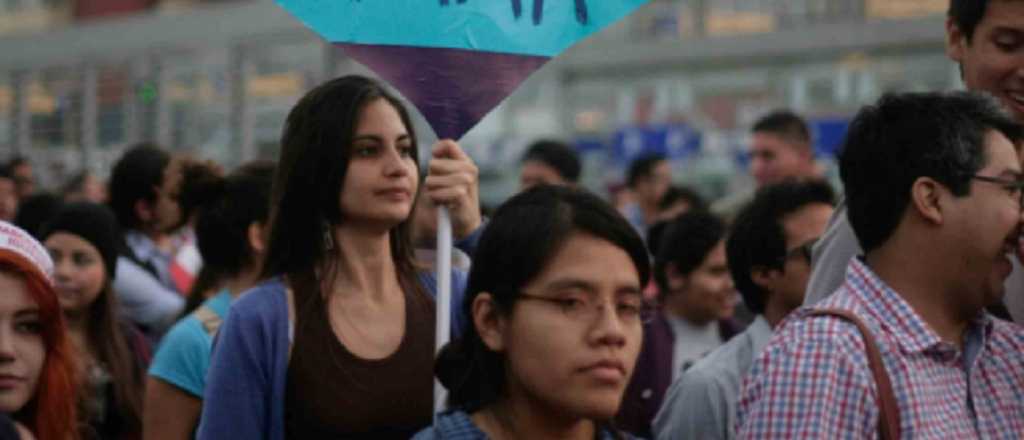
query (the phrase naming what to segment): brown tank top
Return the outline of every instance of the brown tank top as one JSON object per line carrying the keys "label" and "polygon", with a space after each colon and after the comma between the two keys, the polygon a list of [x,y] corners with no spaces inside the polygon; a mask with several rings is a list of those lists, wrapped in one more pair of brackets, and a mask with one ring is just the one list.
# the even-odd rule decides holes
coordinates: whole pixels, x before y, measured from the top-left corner
{"label": "brown tank top", "polygon": [[431,423],[433,413],[432,402],[435,320],[434,301],[419,289],[405,289],[405,331],[397,350],[386,358],[371,360],[358,357],[349,351],[338,339],[331,328],[324,300],[318,295],[312,298],[308,311],[297,318],[293,347],[287,375],[285,415],[287,439],[407,439]]}

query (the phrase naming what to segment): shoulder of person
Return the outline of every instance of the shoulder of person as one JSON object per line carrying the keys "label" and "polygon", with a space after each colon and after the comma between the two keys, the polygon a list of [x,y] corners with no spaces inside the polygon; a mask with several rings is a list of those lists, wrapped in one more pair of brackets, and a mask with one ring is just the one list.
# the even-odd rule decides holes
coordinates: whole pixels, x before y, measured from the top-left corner
{"label": "shoulder of person", "polygon": [[156,352],[158,358],[168,353],[191,352],[199,349],[208,350],[208,347],[204,347],[204,338],[208,336],[201,324],[196,318],[193,313],[184,317],[174,324],[168,332],[164,335],[157,348]]}
{"label": "shoulder of person", "polygon": [[468,414],[462,411],[456,410],[449,410],[438,415],[433,425],[422,430],[413,437],[413,440],[433,440],[437,439],[452,440],[487,440],[488,437],[474,425]]}
{"label": "shoulder of person", "polygon": [[991,337],[989,343],[995,350],[1007,353],[1013,356],[1018,356],[1024,358],[1024,326],[1016,323],[1003,320],[995,317],[991,317],[992,322]]}
{"label": "shoulder of person", "polygon": [[688,382],[719,384],[734,380],[741,379],[745,372],[730,368],[740,361],[739,354],[745,345],[750,345],[750,340],[740,333],[721,346],[712,351],[697,361],[679,377],[685,377]]}
{"label": "shoulder of person", "polygon": [[281,278],[273,278],[264,281],[251,288],[233,302],[229,311],[229,317],[233,319],[240,319],[268,321],[287,316],[287,307],[286,286]]}
{"label": "shoulder of person", "polygon": [[814,315],[813,311],[824,307],[815,306],[798,309],[782,322],[763,352],[781,349],[786,352],[797,353],[804,351],[814,351],[835,356],[860,359],[866,357],[865,337],[872,337],[883,353],[889,345],[882,337],[877,326],[866,315],[863,310],[855,307],[852,311],[865,322],[872,335],[863,335],[856,324],[846,319],[834,316],[822,315]]}
{"label": "shoulder of person", "polygon": [[[431,296],[436,295],[438,280],[436,271],[428,270],[417,271],[418,279],[421,284]],[[464,288],[469,274],[464,270],[456,268],[451,269],[451,281],[453,289],[460,289]],[[457,294],[462,294],[460,290]]]}

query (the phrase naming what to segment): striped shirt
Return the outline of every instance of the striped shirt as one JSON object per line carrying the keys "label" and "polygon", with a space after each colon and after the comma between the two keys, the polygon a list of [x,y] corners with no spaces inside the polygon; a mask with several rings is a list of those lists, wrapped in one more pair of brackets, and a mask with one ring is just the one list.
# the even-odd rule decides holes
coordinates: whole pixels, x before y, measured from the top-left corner
{"label": "striped shirt", "polygon": [[[941,340],[905,300],[883,282],[857,257],[850,262],[844,285],[833,295],[812,308],[848,309],[864,321],[878,345],[899,405],[902,438],[945,439],[1024,439],[1024,329],[982,313],[967,328],[963,350]],[[868,365],[863,338],[854,324],[833,316],[808,316],[809,309],[804,307],[786,319],[755,362],[743,383],[738,416],[738,438],[775,438],[877,438],[879,414],[876,387]]]}

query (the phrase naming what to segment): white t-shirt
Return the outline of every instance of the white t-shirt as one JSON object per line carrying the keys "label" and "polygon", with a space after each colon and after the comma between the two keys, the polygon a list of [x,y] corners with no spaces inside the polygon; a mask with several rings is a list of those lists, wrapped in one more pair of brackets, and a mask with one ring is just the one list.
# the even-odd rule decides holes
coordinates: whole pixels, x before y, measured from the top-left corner
{"label": "white t-shirt", "polygon": [[722,340],[719,323],[715,320],[703,325],[697,326],[682,318],[670,315],[666,316],[675,337],[673,355],[672,377],[673,381],[680,375],[684,366],[688,366],[722,344]]}

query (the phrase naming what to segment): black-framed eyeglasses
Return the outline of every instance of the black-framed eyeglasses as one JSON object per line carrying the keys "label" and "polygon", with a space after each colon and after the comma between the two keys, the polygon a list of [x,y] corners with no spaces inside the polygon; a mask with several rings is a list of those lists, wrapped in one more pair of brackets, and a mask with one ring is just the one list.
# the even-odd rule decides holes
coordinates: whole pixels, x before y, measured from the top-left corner
{"label": "black-framed eyeglasses", "polygon": [[[605,301],[595,301],[586,297],[580,298],[556,297],[550,297],[530,294],[525,292],[520,292],[518,300],[532,300],[547,303],[557,307],[565,316],[571,320],[583,323],[594,323],[607,305]],[[626,324],[639,323],[644,324],[649,323],[653,318],[657,310],[646,303],[640,294],[634,300],[616,300],[614,305],[616,315],[620,321]]]}
{"label": "black-framed eyeglasses", "polygon": [[809,264],[812,262],[812,256],[813,246],[818,242],[819,238],[813,238],[787,251],[785,255],[782,259],[783,264],[784,262],[792,258],[801,257]]}
{"label": "black-framed eyeglasses", "polygon": [[975,180],[995,184],[1000,186],[1011,194],[1016,200],[1020,209],[1024,209],[1024,180],[1016,179],[999,178],[999,177],[980,175],[971,175],[970,177]]}

